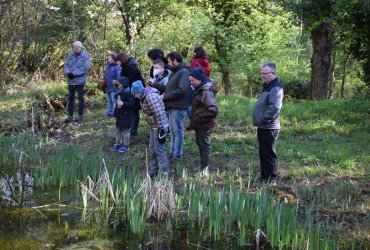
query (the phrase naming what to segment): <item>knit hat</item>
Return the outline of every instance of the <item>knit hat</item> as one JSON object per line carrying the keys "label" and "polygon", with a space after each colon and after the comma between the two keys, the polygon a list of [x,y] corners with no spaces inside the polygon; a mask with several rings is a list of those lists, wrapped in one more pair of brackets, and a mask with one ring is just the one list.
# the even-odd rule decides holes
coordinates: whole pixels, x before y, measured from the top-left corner
{"label": "knit hat", "polygon": [[81,41],[77,41],[79,40],[76,41],[72,44],[74,45],[81,48],[83,47]]}
{"label": "knit hat", "polygon": [[129,86],[129,79],[126,77],[120,77],[118,80],[118,81],[123,87],[124,88],[130,87]]}
{"label": "knit hat", "polygon": [[132,83],[131,92],[133,95],[137,94],[141,94],[143,92],[144,88],[144,87],[141,81],[139,80],[137,81],[136,81]]}
{"label": "knit hat", "polygon": [[196,79],[201,81],[201,83],[203,83],[207,82],[208,78],[204,75],[202,69],[200,67],[196,67],[195,69],[190,72],[190,76],[191,76]]}

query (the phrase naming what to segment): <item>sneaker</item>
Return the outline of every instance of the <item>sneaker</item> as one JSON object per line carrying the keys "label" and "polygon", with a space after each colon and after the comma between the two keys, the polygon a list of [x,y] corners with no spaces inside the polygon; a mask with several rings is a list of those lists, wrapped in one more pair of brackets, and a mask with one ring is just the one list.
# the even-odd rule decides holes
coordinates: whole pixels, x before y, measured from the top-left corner
{"label": "sneaker", "polygon": [[79,123],[83,121],[83,115],[79,115],[75,120],[75,122]]}
{"label": "sneaker", "polygon": [[209,170],[208,166],[205,168],[200,168],[200,175],[201,177],[205,177],[209,176]]}
{"label": "sneaker", "polygon": [[66,123],[72,122],[73,120],[73,116],[69,116],[63,121]]}
{"label": "sneaker", "polygon": [[120,148],[119,148],[118,152],[120,153],[124,153],[129,150],[129,147],[123,146]]}
{"label": "sneaker", "polygon": [[277,185],[276,179],[272,179],[269,184],[269,186],[274,187],[278,186]]}
{"label": "sneaker", "polygon": [[119,145],[115,144],[114,146],[110,148],[110,152],[111,150],[112,152],[120,149],[121,147],[121,145]]}

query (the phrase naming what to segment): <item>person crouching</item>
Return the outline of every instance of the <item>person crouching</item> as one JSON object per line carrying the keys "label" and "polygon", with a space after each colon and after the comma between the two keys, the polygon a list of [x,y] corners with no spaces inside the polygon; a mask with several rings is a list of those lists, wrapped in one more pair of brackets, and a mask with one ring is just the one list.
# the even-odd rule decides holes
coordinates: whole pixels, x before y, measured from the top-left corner
{"label": "person crouching", "polygon": [[194,95],[192,101],[192,111],[190,121],[190,125],[188,128],[188,130],[194,129],[196,136],[196,144],[198,145],[200,154],[200,159],[201,161],[199,171],[200,169],[201,174],[207,175],[210,164],[211,152],[211,137],[212,129],[216,124],[216,119],[218,112],[218,107],[215,96],[217,90],[215,86],[211,81],[211,80],[204,75],[201,68],[198,67],[190,72],[189,78],[191,87],[194,89]]}
{"label": "person crouching", "polygon": [[[116,106],[113,115],[113,119],[116,119],[116,127],[117,129],[115,145],[111,149],[112,152],[118,150],[118,152],[123,153],[129,150],[130,144],[130,129],[132,125],[134,117],[133,110],[135,106],[135,102],[130,92],[129,81],[127,77],[122,77],[118,79],[118,82],[115,82],[115,86],[119,91],[115,94],[115,98],[117,101]],[[121,143],[123,138],[123,144]]]}
{"label": "person crouching", "polygon": [[149,153],[150,153],[149,172],[149,177],[154,177],[160,169],[162,177],[167,177],[168,173],[168,162],[166,148],[166,136],[168,129],[169,124],[167,116],[165,111],[165,107],[163,102],[159,94],[157,89],[150,87],[144,88],[141,81],[135,81],[132,85],[131,89],[131,93],[135,98],[140,99],[140,103],[145,116],[145,118],[150,126]]}

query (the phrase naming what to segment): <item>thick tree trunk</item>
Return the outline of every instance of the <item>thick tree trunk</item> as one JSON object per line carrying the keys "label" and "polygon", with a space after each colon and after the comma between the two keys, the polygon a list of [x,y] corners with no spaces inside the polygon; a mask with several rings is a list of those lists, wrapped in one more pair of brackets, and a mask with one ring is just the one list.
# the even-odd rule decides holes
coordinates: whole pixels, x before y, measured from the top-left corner
{"label": "thick tree trunk", "polygon": [[332,44],[330,40],[330,24],[323,22],[316,28],[312,32],[312,38],[313,52],[311,60],[311,70],[312,68],[311,77],[311,93],[312,99],[316,100],[327,99],[328,86],[329,74],[331,66],[331,56]]}

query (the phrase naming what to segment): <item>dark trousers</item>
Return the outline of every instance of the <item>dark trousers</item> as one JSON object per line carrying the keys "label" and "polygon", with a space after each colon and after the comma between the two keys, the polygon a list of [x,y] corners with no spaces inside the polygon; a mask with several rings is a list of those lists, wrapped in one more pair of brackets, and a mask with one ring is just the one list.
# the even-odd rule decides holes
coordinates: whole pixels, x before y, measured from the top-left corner
{"label": "dark trousers", "polygon": [[266,180],[271,180],[276,178],[277,174],[277,165],[276,144],[280,130],[278,129],[262,129],[258,128],[257,132],[257,136],[259,144],[259,151],[261,171],[261,177]]}
{"label": "dark trousers", "polygon": [[84,100],[83,96],[84,94],[83,89],[84,91],[84,85],[68,85],[69,94],[68,99],[68,108],[67,106],[69,116],[73,116],[74,110],[74,105],[75,93],[77,92],[79,104],[78,113],[79,115],[83,115],[84,104]]}
{"label": "dark trousers", "polygon": [[134,109],[133,112],[133,123],[131,129],[131,134],[133,135],[137,135],[138,133],[138,129],[140,118],[140,114],[138,109]]}
{"label": "dark trousers", "polygon": [[211,135],[212,131],[210,130],[195,130],[196,138],[196,144],[197,144],[199,148],[200,158],[201,159],[200,170],[202,170],[209,166],[210,165],[211,151]]}

